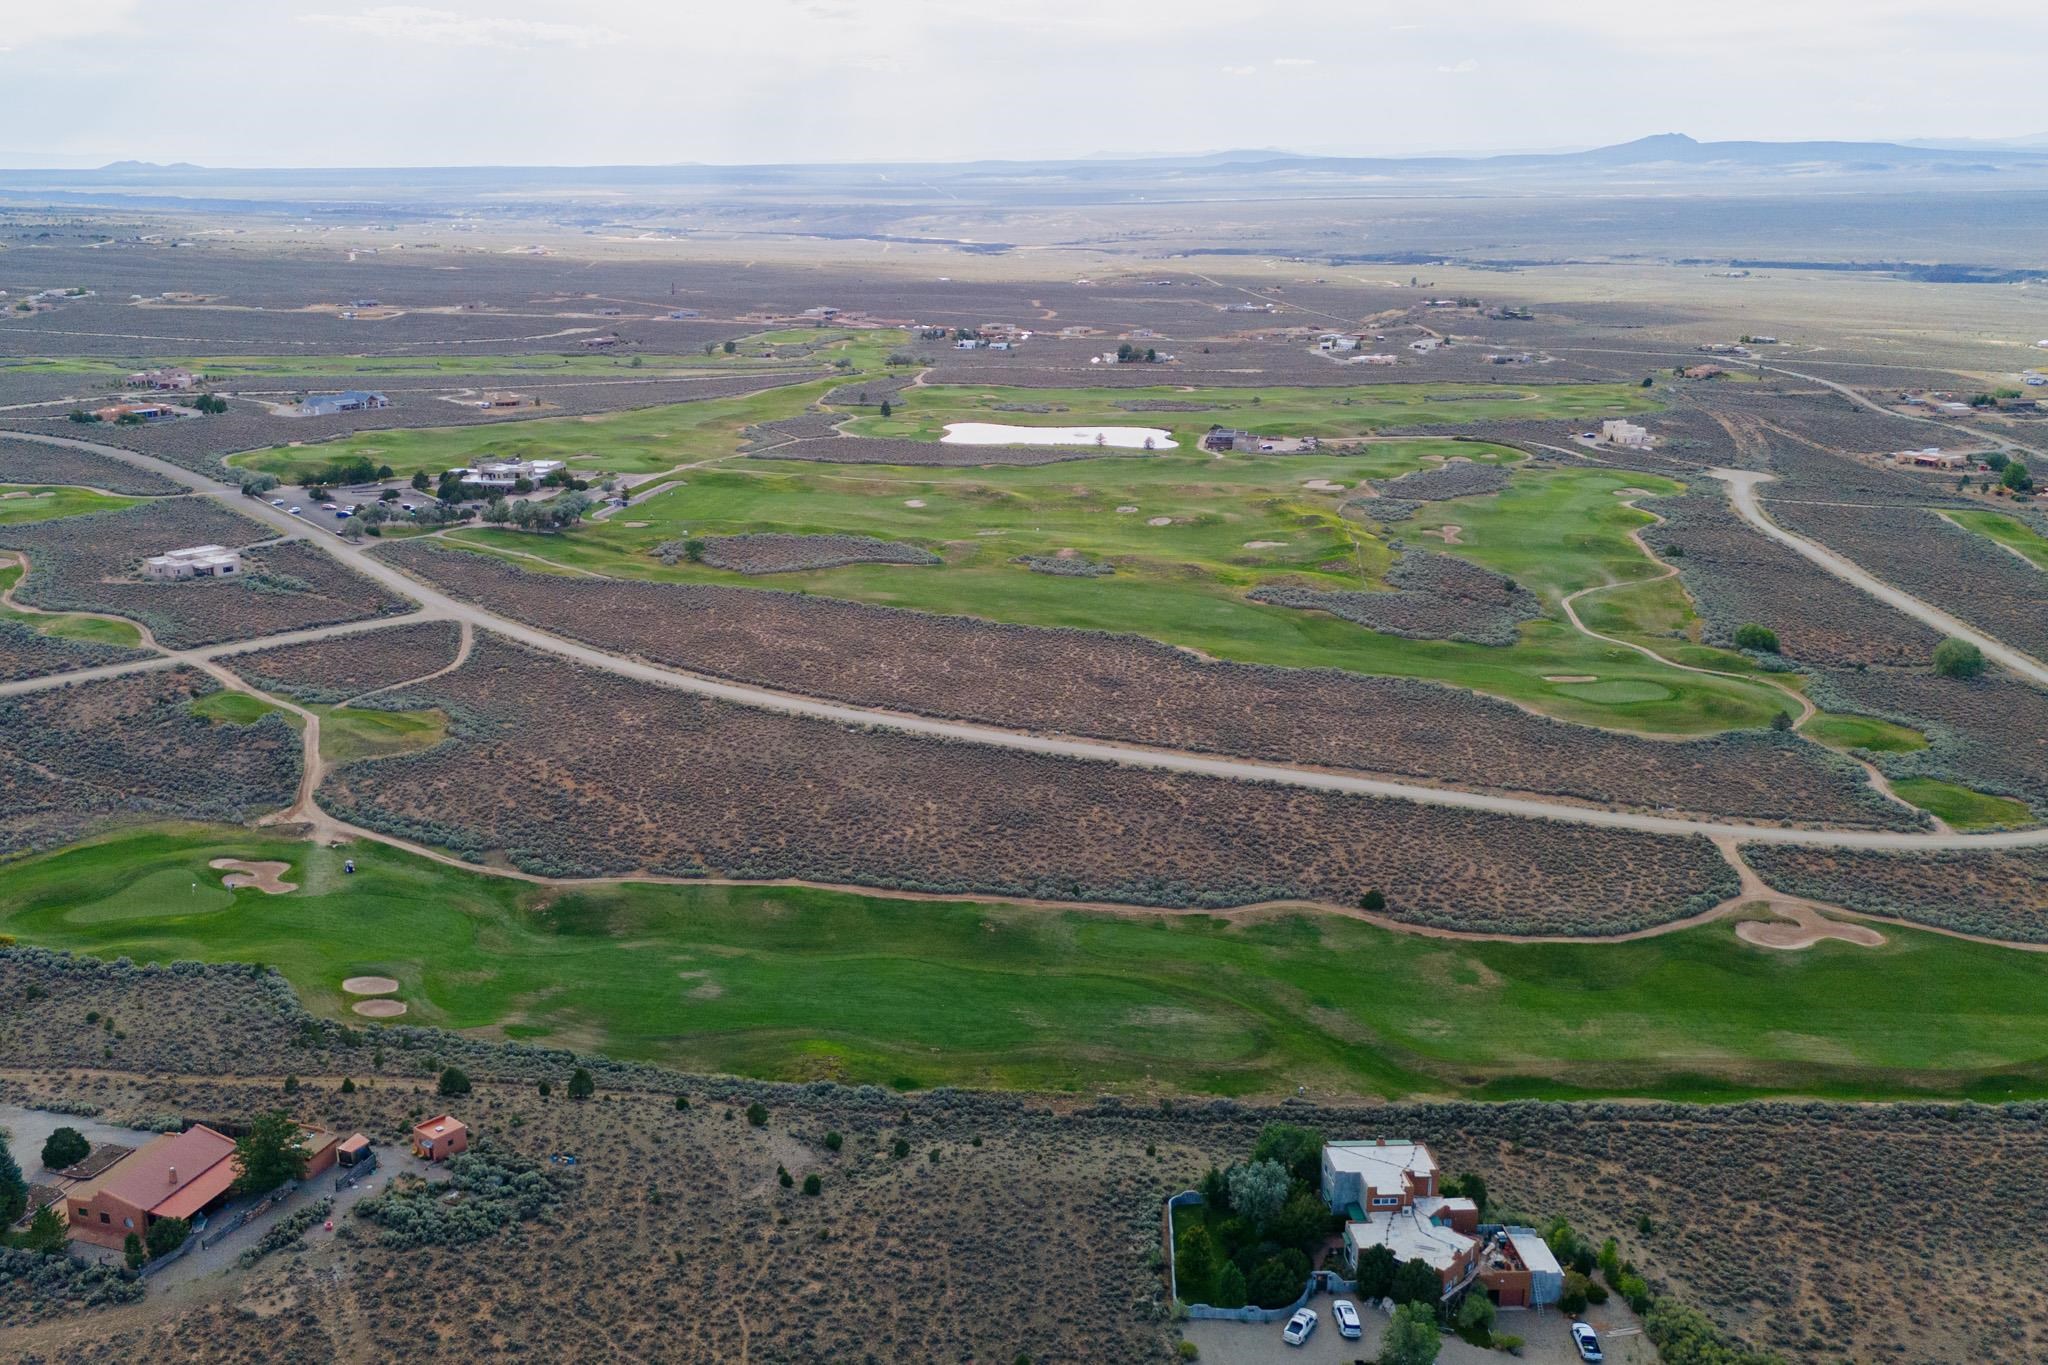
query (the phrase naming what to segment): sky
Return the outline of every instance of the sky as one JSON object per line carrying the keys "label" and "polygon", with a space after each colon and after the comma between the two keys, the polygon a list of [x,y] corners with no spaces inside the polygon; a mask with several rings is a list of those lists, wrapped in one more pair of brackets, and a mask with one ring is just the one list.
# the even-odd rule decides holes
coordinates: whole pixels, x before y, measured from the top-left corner
{"label": "sky", "polygon": [[1969,0],[1943,5],[1882,0],[1720,0],[1710,5],[1645,4],[1638,0],[1050,0],[431,0],[415,5],[339,0],[0,0],[0,166],[89,166],[120,158],[224,166],[572,165],[1073,157],[1267,148],[1354,155],[1588,147],[1671,130],[1709,139],[2003,138],[2048,133],[2048,112],[2038,98],[2048,10],[2039,0]]}

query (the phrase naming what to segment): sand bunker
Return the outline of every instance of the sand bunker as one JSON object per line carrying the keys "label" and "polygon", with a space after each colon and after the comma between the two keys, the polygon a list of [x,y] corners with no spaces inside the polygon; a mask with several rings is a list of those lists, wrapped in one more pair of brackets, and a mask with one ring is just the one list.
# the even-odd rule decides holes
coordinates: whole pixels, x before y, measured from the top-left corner
{"label": "sand bunker", "polygon": [[1547,682],[1575,684],[1598,682],[1598,675],[1544,675],[1543,680]]}
{"label": "sand bunker", "polygon": [[1462,544],[1462,527],[1455,524],[1447,524],[1440,528],[1426,529],[1421,534],[1440,539],[1447,545]]}
{"label": "sand bunker", "polygon": [[1305,480],[1303,486],[1313,491],[1326,492],[1336,492],[1345,490],[1345,485],[1320,478]]}
{"label": "sand bunker", "polygon": [[254,887],[268,894],[282,894],[298,889],[297,884],[281,881],[282,874],[289,871],[289,864],[281,861],[248,861],[231,858],[219,858],[211,861],[208,867],[227,872],[222,878],[223,885],[230,888]]}
{"label": "sand bunker", "polygon": [[1115,509],[1118,514],[1131,514],[1136,513],[1139,509],[1137,505],[1120,505]]}
{"label": "sand bunker", "polygon": [[1171,517],[1161,516],[1148,519],[1146,524],[1150,526],[1159,527],[1166,526],[1172,524],[1173,519]]}
{"label": "sand bunker", "polygon": [[1616,497],[1644,497],[1652,495],[1652,491],[1647,489],[1631,487],[1625,487],[1613,491]]}
{"label": "sand bunker", "polygon": [[1830,920],[1808,904],[1791,901],[1773,901],[1768,907],[1782,919],[1765,921],[1745,920],[1736,925],[1737,938],[1756,946],[1789,951],[1804,949],[1824,940],[1832,939],[1864,947],[1878,947],[1886,941],[1883,935],[1867,926]]}
{"label": "sand bunker", "polygon": [[1254,540],[1243,543],[1243,548],[1256,550],[1260,549],[1284,547],[1288,542],[1269,540]]}
{"label": "sand bunker", "polygon": [[345,993],[364,996],[383,995],[394,993],[399,989],[400,983],[394,979],[382,976],[365,975],[351,977],[344,980],[342,987]]}
{"label": "sand bunker", "polygon": [[352,1007],[353,1011],[359,1015],[374,1018],[391,1018],[403,1015],[407,1012],[407,1007],[403,1002],[387,999],[369,999],[356,1002]]}
{"label": "sand bunker", "polygon": [[904,501],[903,505],[909,508],[923,508],[927,505],[925,500],[921,499],[913,498]]}
{"label": "sand bunker", "polygon": [[1086,445],[1131,449],[1178,449],[1178,444],[1165,429],[1149,427],[1100,426],[1080,427],[1041,427],[975,422],[947,423],[940,443],[962,445]]}
{"label": "sand bunker", "polygon": [[644,521],[629,521],[621,524],[625,529],[642,529],[648,527],[651,523]]}

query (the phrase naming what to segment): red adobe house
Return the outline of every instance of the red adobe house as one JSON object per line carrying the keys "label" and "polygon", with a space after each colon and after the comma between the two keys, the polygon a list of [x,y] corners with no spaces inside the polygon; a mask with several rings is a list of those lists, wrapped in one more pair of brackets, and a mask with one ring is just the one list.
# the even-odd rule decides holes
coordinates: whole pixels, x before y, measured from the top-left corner
{"label": "red adobe house", "polygon": [[446,1114],[424,1120],[413,1128],[413,1147],[415,1155],[429,1162],[442,1161],[467,1149],[468,1143],[468,1130],[462,1122]]}
{"label": "red adobe house", "polygon": [[119,1250],[130,1232],[144,1236],[150,1224],[166,1216],[188,1219],[225,1201],[239,1172],[233,1140],[202,1124],[185,1132],[164,1135],[152,1140],[98,1176],[69,1190],[64,1198],[70,1237]]}

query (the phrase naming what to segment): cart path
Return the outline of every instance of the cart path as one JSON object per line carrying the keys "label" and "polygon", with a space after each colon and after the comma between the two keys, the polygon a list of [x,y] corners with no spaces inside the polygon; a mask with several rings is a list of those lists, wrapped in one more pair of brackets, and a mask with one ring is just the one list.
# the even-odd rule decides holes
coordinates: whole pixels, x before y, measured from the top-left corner
{"label": "cart path", "polygon": [[[616,675],[755,708],[856,727],[872,727],[1014,751],[1413,802],[1441,807],[1644,833],[1850,849],[1932,851],[2048,846],[2048,827],[1972,834],[1810,829],[1649,815],[1524,796],[1511,796],[1127,744],[1061,737],[848,705],[710,678],[612,654],[544,632],[461,600],[408,575],[321,528],[314,528],[263,501],[235,494],[237,508],[288,533],[310,532],[305,541],[424,609],[396,620],[449,619],[490,631],[522,645]],[[138,453],[61,438],[37,437],[97,451],[162,473],[177,468]],[[346,626],[296,633],[298,638],[321,638],[352,629]],[[201,487],[204,477],[179,469],[180,482]],[[2048,684],[2048,669],[2034,663],[2031,675]],[[1734,471],[1720,471],[1741,481],[1758,477]],[[1999,655],[2024,658],[2001,645]],[[353,629],[374,628],[377,623],[353,623]]]}

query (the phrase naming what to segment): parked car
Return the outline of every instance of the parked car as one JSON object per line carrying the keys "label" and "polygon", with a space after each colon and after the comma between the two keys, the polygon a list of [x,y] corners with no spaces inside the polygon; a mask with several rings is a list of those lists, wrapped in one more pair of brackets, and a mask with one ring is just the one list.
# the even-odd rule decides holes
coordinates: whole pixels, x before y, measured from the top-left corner
{"label": "parked car", "polygon": [[302,507],[294,505],[288,509],[290,515],[297,516],[301,515],[302,511]]}
{"label": "parked car", "polygon": [[1348,1339],[1358,1339],[1362,1334],[1362,1326],[1355,1306],[1348,1300],[1339,1299],[1334,1302],[1331,1309],[1334,1322],[1341,1336]]}
{"label": "parked car", "polygon": [[1302,1346],[1312,1334],[1318,1325],[1319,1315],[1312,1309],[1303,1308],[1297,1311],[1288,1322],[1283,1331],[1283,1342],[1291,1346]]}
{"label": "parked car", "polygon": [[271,499],[271,505],[282,508],[282,507],[287,506],[285,500],[281,499]]}
{"label": "parked car", "polygon": [[1570,1329],[1572,1340],[1582,1361],[1591,1363],[1604,1362],[1604,1355],[1595,1332],[1589,1325],[1583,1322],[1574,1322]]}
{"label": "parked car", "polygon": [[349,509],[342,509],[335,512],[336,519],[349,519],[354,515],[353,511]]}
{"label": "parked car", "polygon": [[321,503],[321,510],[335,511],[338,505],[330,501]]}

